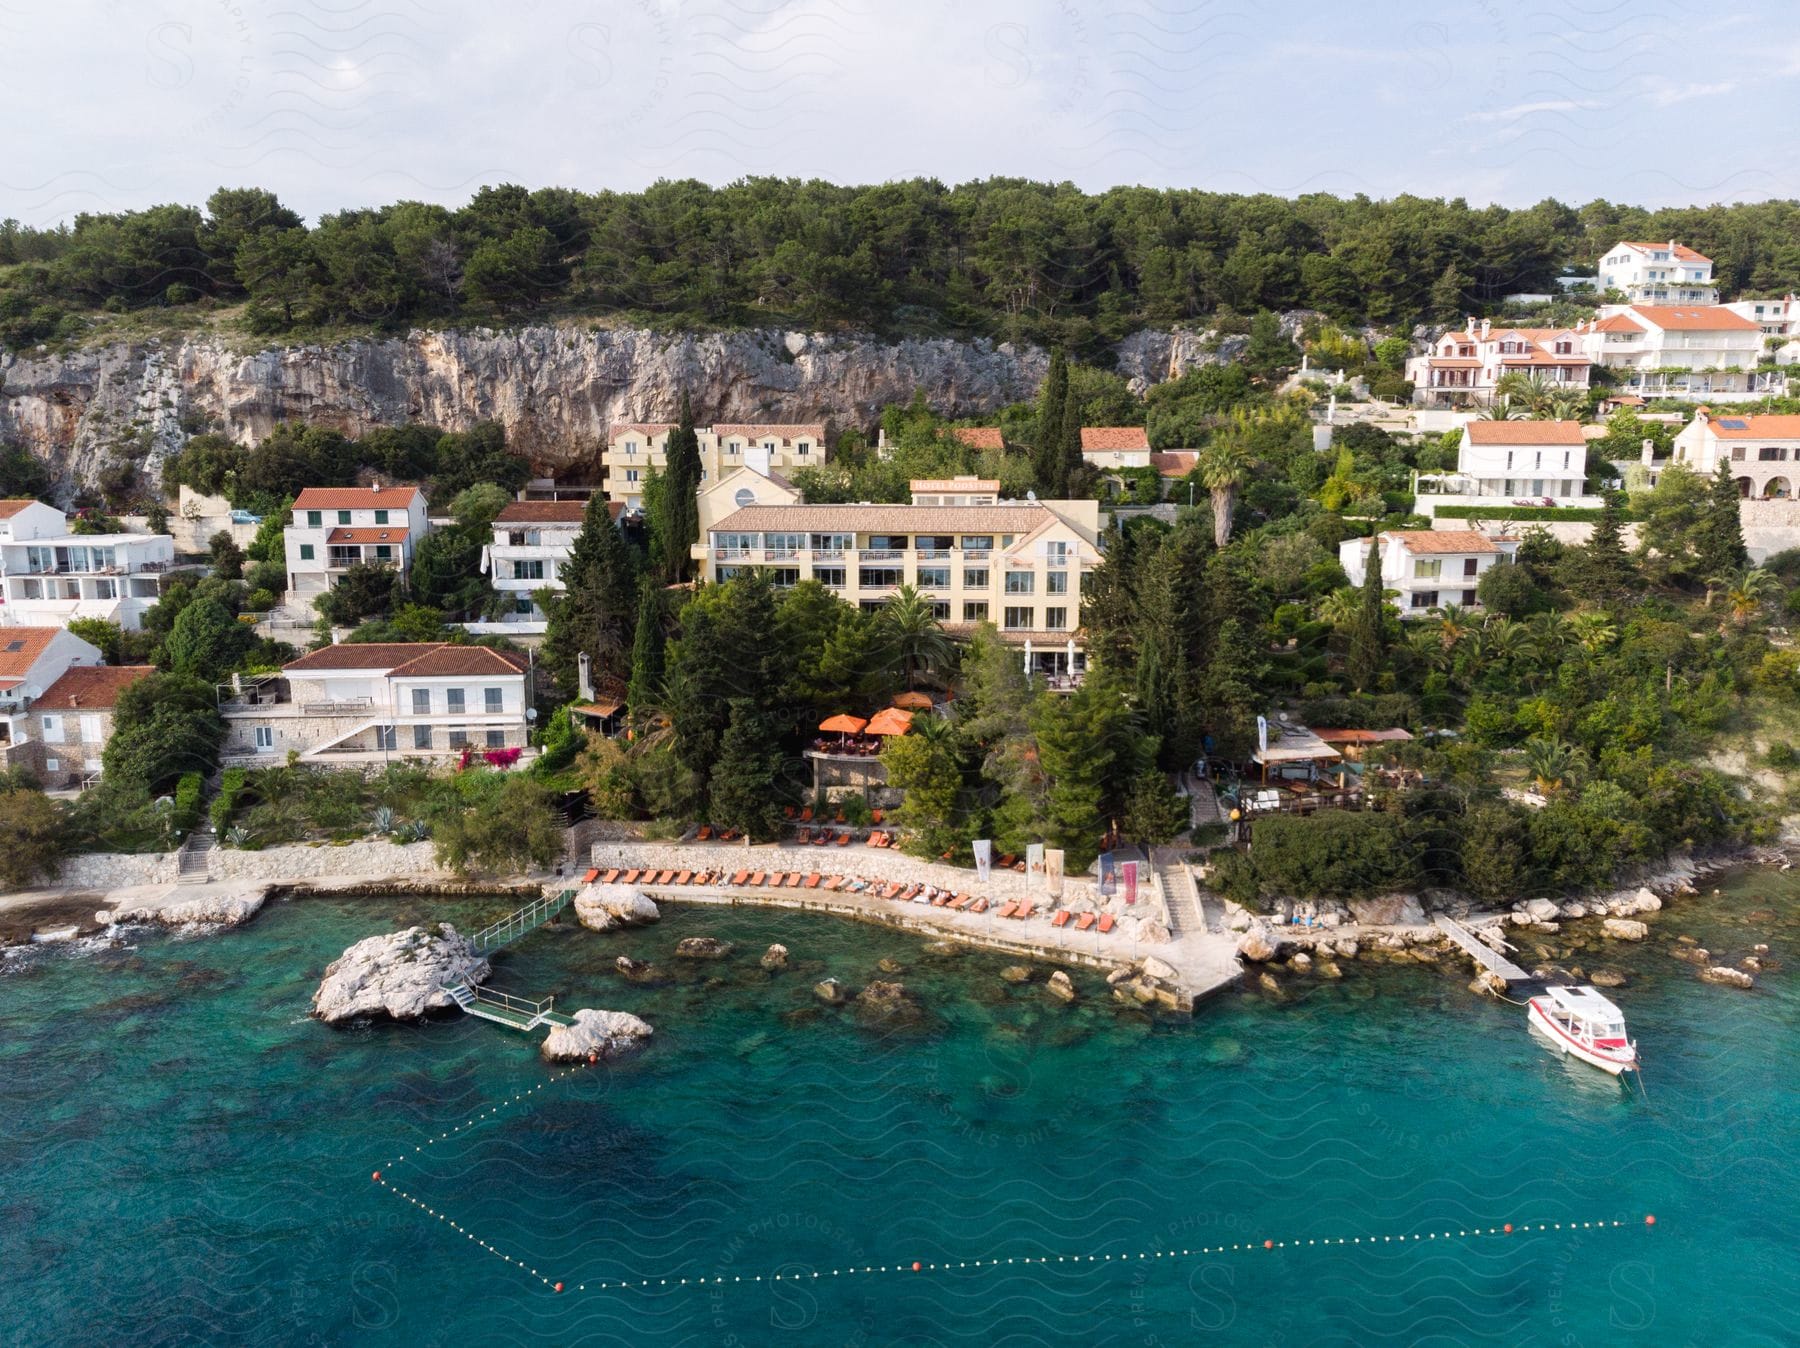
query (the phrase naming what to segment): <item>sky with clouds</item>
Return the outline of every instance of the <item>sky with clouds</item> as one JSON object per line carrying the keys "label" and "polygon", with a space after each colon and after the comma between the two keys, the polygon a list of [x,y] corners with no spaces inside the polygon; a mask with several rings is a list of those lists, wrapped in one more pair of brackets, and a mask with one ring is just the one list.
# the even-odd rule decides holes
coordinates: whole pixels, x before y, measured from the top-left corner
{"label": "sky with clouds", "polygon": [[268,186],[305,215],[408,198],[456,204],[485,182],[635,189],[663,177],[803,176],[855,183],[925,175],[952,182],[995,175],[1239,191],[1446,195],[1519,206],[1547,197],[1667,205],[1800,195],[1800,143],[1792,134],[1800,77],[1800,38],[1790,0],[1708,5],[1688,0],[1565,0],[1554,7],[1494,0],[906,0],[497,0],[0,0],[0,108],[9,129],[0,158],[0,214],[43,225],[86,211],[201,200],[219,184]]}

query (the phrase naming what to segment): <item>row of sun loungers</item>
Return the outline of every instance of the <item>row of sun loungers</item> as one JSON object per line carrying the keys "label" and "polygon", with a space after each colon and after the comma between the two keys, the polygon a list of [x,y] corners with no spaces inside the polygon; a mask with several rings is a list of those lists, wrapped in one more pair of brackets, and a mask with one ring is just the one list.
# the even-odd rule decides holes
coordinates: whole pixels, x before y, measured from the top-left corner
{"label": "row of sun loungers", "polygon": [[[986,913],[990,905],[986,898],[930,886],[806,872],[739,870],[734,872],[641,868],[592,868],[583,877],[584,883],[642,885],[655,887],[713,885],[732,888],[805,889],[860,894],[892,902],[925,904],[955,912]],[[1060,909],[1049,915],[1053,927],[1110,934],[1115,925],[1114,915]],[[1005,902],[994,915],[1002,919],[1026,920],[1038,914],[1037,904],[1029,899]]]}

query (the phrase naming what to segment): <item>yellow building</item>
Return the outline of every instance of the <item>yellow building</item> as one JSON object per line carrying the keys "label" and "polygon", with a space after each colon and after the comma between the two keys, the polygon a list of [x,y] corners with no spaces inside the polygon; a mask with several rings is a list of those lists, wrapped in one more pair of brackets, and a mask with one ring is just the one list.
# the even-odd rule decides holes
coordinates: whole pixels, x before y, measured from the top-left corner
{"label": "yellow building", "polygon": [[[825,425],[813,424],[721,424],[697,429],[703,488],[741,467],[750,466],[763,473],[789,471],[826,462]],[[641,510],[643,485],[652,471],[665,472],[667,441],[674,423],[633,423],[613,427],[602,457],[604,494],[609,501],[621,503],[626,510]]]}
{"label": "yellow building", "polygon": [[[980,622],[993,622],[1004,639],[1025,649],[1032,672],[1073,678],[1086,669],[1080,615],[1083,578],[1101,561],[1101,518],[1097,501],[984,501],[970,504],[923,503],[967,495],[946,489],[964,483],[914,482],[914,504],[806,504],[786,480],[742,468],[703,490],[699,496],[701,540],[692,551],[702,578],[716,583],[748,569],[764,568],[779,588],[814,579],[850,603],[871,610],[879,608],[904,584],[929,596],[939,618],[951,632],[966,632]],[[971,496],[988,484],[970,480]]]}

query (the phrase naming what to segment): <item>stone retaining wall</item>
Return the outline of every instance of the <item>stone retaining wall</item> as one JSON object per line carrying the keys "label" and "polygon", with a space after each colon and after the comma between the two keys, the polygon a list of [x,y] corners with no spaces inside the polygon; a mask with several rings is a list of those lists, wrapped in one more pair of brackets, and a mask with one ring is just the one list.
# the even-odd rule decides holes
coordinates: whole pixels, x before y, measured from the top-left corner
{"label": "stone retaining wall", "polygon": [[44,882],[74,888],[112,889],[139,885],[174,883],[179,865],[177,853],[130,854],[95,853],[75,855],[64,860],[55,878]]}
{"label": "stone retaining wall", "polygon": [[[223,881],[264,882],[304,879],[453,878],[453,874],[437,866],[430,841],[400,845],[381,840],[364,840],[341,845],[298,845],[274,847],[256,851],[219,847],[208,853],[208,879]],[[178,879],[178,853],[146,854],[85,854],[66,859],[54,883],[62,886],[103,889],[174,882]]]}
{"label": "stone retaining wall", "polygon": [[[771,870],[849,874],[887,881],[926,884],[959,891],[979,891],[991,899],[1007,900],[1030,896],[1043,900],[1043,890],[1031,888],[1027,874],[994,868],[986,885],[979,884],[973,868],[956,867],[858,843],[820,847],[795,844],[765,844],[747,848],[740,844],[698,844],[596,841],[590,849],[592,866],[689,870]],[[1108,910],[1168,923],[1167,911],[1155,872],[1146,864],[1140,864],[1138,903],[1127,907],[1120,892],[1102,899],[1093,877],[1065,877],[1062,906]]]}

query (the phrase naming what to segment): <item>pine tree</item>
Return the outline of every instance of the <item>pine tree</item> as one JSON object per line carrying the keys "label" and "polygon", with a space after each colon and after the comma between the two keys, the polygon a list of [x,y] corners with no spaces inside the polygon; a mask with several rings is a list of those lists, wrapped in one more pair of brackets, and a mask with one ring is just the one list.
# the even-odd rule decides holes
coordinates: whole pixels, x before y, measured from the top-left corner
{"label": "pine tree", "polygon": [[1040,392],[1032,458],[1032,465],[1040,493],[1048,499],[1062,499],[1064,438],[1063,423],[1069,391],[1066,359],[1059,349],[1052,354],[1050,366]]}
{"label": "pine tree", "polygon": [[651,576],[641,578],[639,604],[632,651],[628,696],[629,715],[633,730],[641,735],[647,727],[649,712],[661,702],[666,636],[663,623],[663,592]]}
{"label": "pine tree", "polygon": [[1741,524],[1739,492],[1728,463],[1721,460],[1709,485],[1708,496],[1702,507],[1701,527],[1695,531],[1696,571],[1703,578],[1732,572],[1744,566],[1747,559]]}
{"label": "pine tree", "polygon": [[1600,517],[1586,546],[1574,555],[1574,588],[1583,595],[1604,601],[1621,598],[1630,592],[1638,581],[1637,573],[1623,544],[1618,493],[1608,492],[1605,496]]}
{"label": "pine tree", "polygon": [[1051,499],[1073,499],[1077,493],[1086,494],[1088,483],[1088,466],[1082,451],[1082,433],[1083,411],[1076,389],[1070,385],[1065,397],[1061,428],[1061,461],[1057,496]]}
{"label": "pine tree", "polygon": [[1366,573],[1359,595],[1359,604],[1351,629],[1346,672],[1357,691],[1368,691],[1380,674],[1385,648],[1385,600],[1381,564],[1379,536],[1372,538],[1366,564]]}
{"label": "pine tree", "polygon": [[1254,723],[1259,701],[1257,686],[1263,671],[1247,629],[1235,618],[1228,618],[1219,626],[1203,686],[1207,696],[1207,720],[1214,743],[1212,753],[1228,758],[1244,759],[1254,746]]}
{"label": "pine tree", "polygon": [[651,521],[656,530],[665,572],[673,582],[687,579],[692,567],[691,550],[699,535],[697,494],[700,484],[701,467],[698,440],[688,395],[684,392],[681,397],[678,424],[668,437],[658,521]]}
{"label": "pine tree", "polygon": [[778,755],[774,737],[750,699],[734,699],[730,705],[729,718],[709,780],[711,820],[717,825],[741,830],[754,840],[773,837],[778,827],[779,809],[775,796]]}
{"label": "pine tree", "polygon": [[607,502],[597,493],[588,503],[582,527],[559,571],[564,591],[551,599],[542,660],[565,695],[572,695],[578,685],[579,655],[587,653],[593,675],[627,676],[638,606],[636,566],[630,549],[611,520]]}

